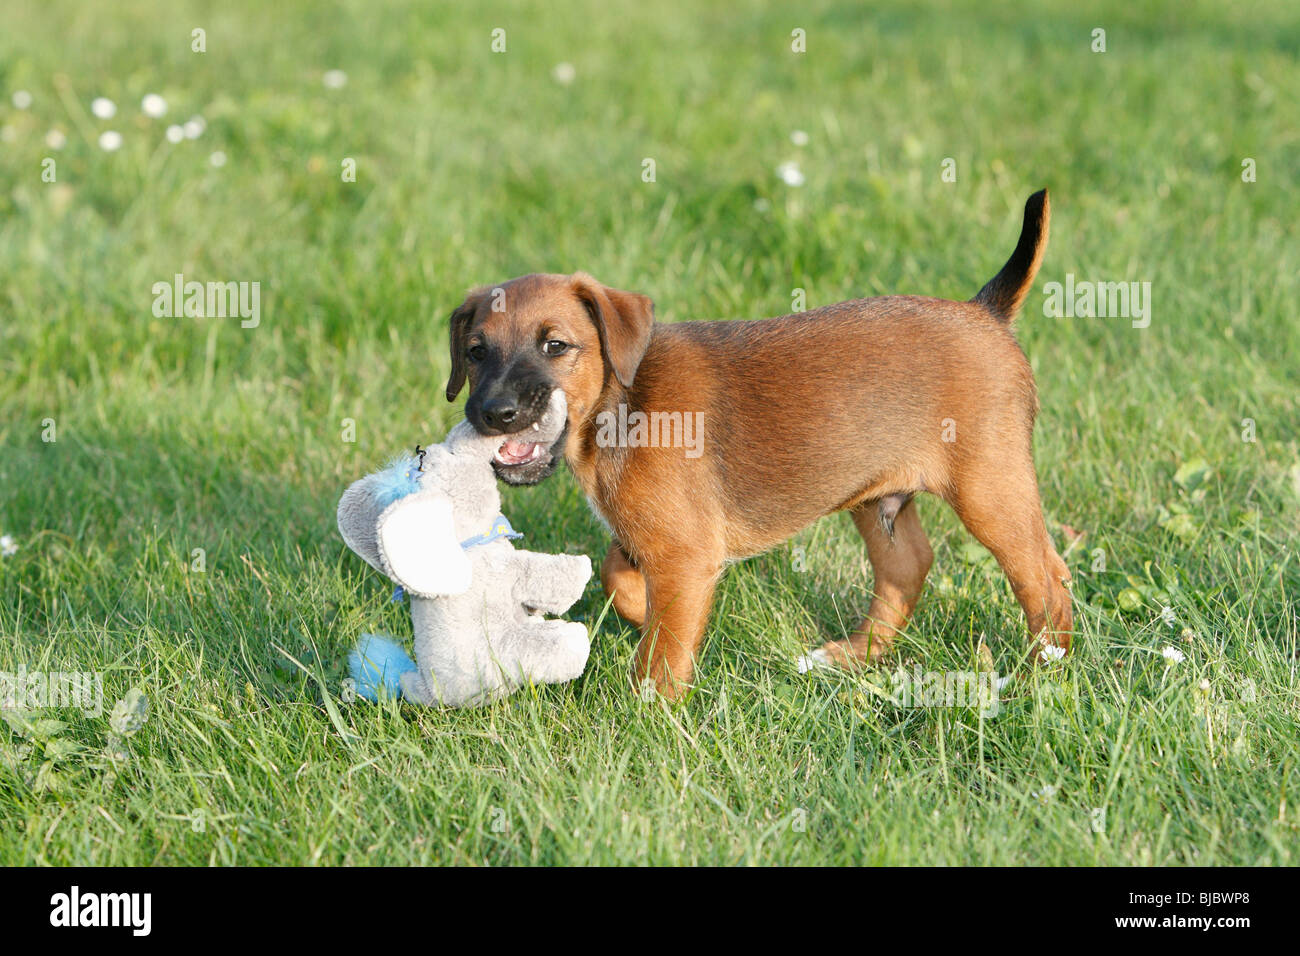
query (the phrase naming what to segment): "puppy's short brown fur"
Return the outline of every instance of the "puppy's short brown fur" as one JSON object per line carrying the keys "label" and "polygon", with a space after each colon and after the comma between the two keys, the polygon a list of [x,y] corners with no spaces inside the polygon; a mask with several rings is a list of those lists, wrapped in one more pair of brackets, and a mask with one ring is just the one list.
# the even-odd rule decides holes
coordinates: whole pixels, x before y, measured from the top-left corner
{"label": "puppy's short brown fur", "polygon": [[[848,666],[886,653],[916,605],[933,556],[912,497],[925,491],[947,500],[974,536],[996,556],[1026,614],[1036,653],[1046,646],[1069,647],[1072,622],[1067,570],[1044,526],[1031,450],[1032,430],[1038,406],[1034,379],[1010,328],[1041,262],[1048,234],[1049,206],[1045,189],[1028,199],[1020,242],[1007,264],[969,303],[903,295],[857,300],[775,319],[657,324],[647,296],[608,288],[587,275],[531,275],[474,291],[452,315],[450,401],[469,379],[468,417],[482,432],[504,436],[496,467],[503,480],[528,484],[546,477],[561,452],[593,507],[615,536],[601,573],[617,611],[643,631],[636,659],[638,687],[648,677],[666,697],[676,697],[689,685],[718,579],[726,562],[764,552],[829,512],[848,511],[866,544],[875,579],[868,616],[849,638],[824,644],[815,657]],[[632,411],[703,414],[702,455],[691,458],[679,447],[601,447],[597,415]],[[549,450],[527,444],[528,430],[556,386],[568,397],[568,430]]]}

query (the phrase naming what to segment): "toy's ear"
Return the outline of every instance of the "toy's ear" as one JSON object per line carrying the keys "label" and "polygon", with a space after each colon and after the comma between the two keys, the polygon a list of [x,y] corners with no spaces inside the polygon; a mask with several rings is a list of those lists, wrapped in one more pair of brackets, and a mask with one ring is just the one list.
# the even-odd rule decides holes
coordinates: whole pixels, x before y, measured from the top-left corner
{"label": "toy's ear", "polygon": [[377,531],[378,550],[386,573],[407,591],[419,597],[451,596],[465,593],[470,588],[472,575],[470,562],[456,537],[451,502],[442,494],[419,494],[403,498],[386,509],[380,516]]}
{"label": "toy's ear", "polygon": [[386,573],[380,558],[377,539],[377,520],[384,507],[375,491],[378,476],[370,475],[353,483],[345,492],[339,503],[337,511],[337,525],[346,545],[378,571]]}

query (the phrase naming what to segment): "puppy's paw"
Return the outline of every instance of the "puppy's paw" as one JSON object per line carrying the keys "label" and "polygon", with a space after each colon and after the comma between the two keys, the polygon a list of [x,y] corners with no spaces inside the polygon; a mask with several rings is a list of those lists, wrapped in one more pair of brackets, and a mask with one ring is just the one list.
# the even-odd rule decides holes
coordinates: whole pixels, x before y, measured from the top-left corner
{"label": "puppy's paw", "polygon": [[834,667],[834,663],[824,647],[813,650],[797,658],[795,663],[800,674],[804,674],[816,669],[829,669]]}
{"label": "puppy's paw", "polygon": [[652,677],[633,674],[631,678],[631,685],[634,696],[645,706],[663,702],[672,706],[685,700],[691,689],[691,685],[669,678],[665,680],[657,681]]}

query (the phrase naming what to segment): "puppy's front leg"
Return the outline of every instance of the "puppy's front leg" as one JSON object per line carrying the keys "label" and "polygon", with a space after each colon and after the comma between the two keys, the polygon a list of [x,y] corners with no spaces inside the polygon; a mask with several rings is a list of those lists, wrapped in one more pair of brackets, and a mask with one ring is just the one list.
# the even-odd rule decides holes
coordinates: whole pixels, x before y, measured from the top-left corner
{"label": "puppy's front leg", "polygon": [[618,542],[614,540],[611,544],[602,566],[601,577],[604,590],[607,596],[613,599],[614,608],[621,616],[639,628],[643,626],[646,620],[647,590],[645,579],[640,570],[634,566]]}
{"label": "puppy's front leg", "polygon": [[716,581],[721,572],[722,560],[698,559],[693,562],[678,563],[670,570],[643,569],[647,587],[647,618],[642,627],[642,637],[637,650],[635,677],[638,691],[648,679],[659,694],[674,701],[689,689],[697,651],[702,639],[711,608]]}

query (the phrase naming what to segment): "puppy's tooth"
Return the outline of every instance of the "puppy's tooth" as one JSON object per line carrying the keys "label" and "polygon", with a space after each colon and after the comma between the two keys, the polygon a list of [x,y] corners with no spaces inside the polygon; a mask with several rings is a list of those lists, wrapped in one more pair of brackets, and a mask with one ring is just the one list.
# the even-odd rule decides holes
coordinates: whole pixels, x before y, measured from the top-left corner
{"label": "puppy's tooth", "polygon": [[540,430],[540,424],[536,422],[534,422],[532,426],[532,430],[536,431]]}

